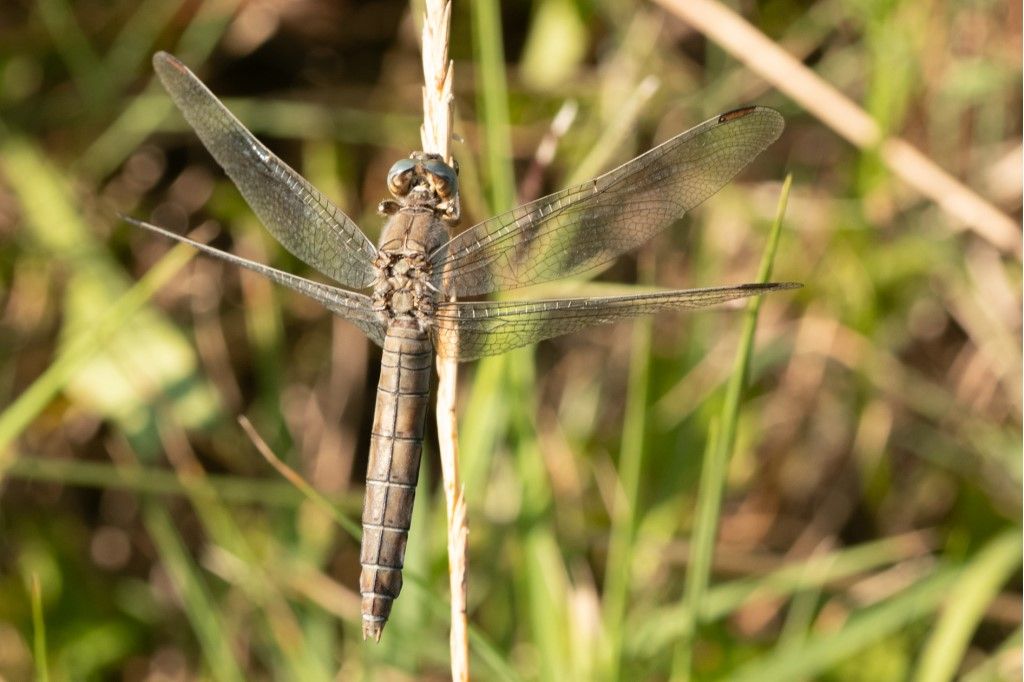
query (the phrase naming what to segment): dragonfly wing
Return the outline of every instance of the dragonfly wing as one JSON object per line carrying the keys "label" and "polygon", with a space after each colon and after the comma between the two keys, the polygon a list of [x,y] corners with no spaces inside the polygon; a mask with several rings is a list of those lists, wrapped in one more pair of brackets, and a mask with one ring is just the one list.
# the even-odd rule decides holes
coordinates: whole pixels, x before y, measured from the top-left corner
{"label": "dragonfly wing", "polygon": [[128,217],[123,217],[127,222],[189,245],[202,252],[237,266],[248,269],[317,301],[332,312],[352,322],[364,332],[376,345],[382,346],[386,330],[373,308],[372,300],[365,295],[306,279],[236,255],[215,248],[169,231],[155,225]]}
{"label": "dragonfly wing", "polygon": [[354,222],[303,178],[258,141],[184,64],[166,52],[158,52],[153,59],[154,67],[166,90],[205,146],[230,177],[259,218],[278,241],[294,255],[319,271],[346,286],[359,289],[370,286],[375,275],[372,263],[377,250]]}
{"label": "dragonfly wing", "polygon": [[465,296],[521,287],[575,274],[606,264],[618,255],[635,248],[716,192],[780,135],[785,123],[781,115],[770,108],[751,106],[712,118],[596,179],[534,201],[480,223],[457,236],[431,255],[435,272],[447,267],[451,277],[448,294]]}
{"label": "dragonfly wing", "polygon": [[432,334],[436,352],[441,355],[467,360],[498,354],[546,339],[577,331],[589,327],[644,315],[664,310],[701,308],[732,300],[801,286],[793,283],[766,283],[673,291],[651,294],[596,298],[580,298],[519,302],[450,302],[439,305]]}

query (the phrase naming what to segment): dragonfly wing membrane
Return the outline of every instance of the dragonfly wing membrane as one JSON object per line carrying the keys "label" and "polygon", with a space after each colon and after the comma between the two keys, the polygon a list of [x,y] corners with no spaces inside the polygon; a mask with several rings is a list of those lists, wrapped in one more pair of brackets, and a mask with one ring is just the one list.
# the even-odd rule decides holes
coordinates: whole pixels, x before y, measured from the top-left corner
{"label": "dragonfly wing membrane", "polygon": [[593,269],[644,243],[720,189],[781,134],[784,124],[781,114],[771,109],[755,106],[730,112],[706,121],[600,177],[534,201],[480,223],[462,233],[431,255],[434,270],[446,269],[452,282],[448,294],[470,296],[544,282]]}
{"label": "dragonfly wing membrane", "polygon": [[327,276],[346,286],[358,289],[368,287],[374,280],[373,260],[377,250],[354,222],[310,184],[256,139],[185,65],[167,53],[159,52],[153,58],[155,70],[172,99],[206,147],[232,180],[257,215],[279,242],[294,255]]}
{"label": "dragonfly wing membrane", "polygon": [[792,283],[766,283],[673,291],[651,294],[597,298],[577,298],[535,301],[477,302],[450,302],[439,305],[432,333],[436,353],[464,361],[502,353],[546,339],[574,332],[585,328],[649,314],[664,310],[680,310],[706,307],[737,299],[800,286]]}
{"label": "dragonfly wing membrane", "polygon": [[332,312],[352,322],[379,346],[383,346],[386,329],[379,319],[368,296],[307,279],[221,250],[164,229],[155,225],[125,216],[125,220],[136,226],[146,229],[190,246],[210,256],[257,273],[276,283],[283,285],[315,300]]}

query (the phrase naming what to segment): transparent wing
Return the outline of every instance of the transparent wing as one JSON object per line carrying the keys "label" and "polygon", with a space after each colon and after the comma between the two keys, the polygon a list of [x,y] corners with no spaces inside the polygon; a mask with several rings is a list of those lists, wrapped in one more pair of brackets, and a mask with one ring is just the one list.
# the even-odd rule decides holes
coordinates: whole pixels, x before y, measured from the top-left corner
{"label": "transparent wing", "polygon": [[480,223],[462,233],[430,255],[434,269],[450,268],[451,278],[448,293],[460,296],[475,295],[548,281],[595,268],[636,247],[715,193],[781,134],[784,124],[781,114],[771,109],[753,106],[720,115],[689,130],[617,168],[593,180],[534,201]]}
{"label": "transparent wing", "polygon": [[663,310],[701,308],[732,300],[800,286],[794,283],[765,283],[674,291],[652,294],[597,298],[578,298],[529,302],[466,302],[444,303],[439,306],[432,334],[436,352],[440,355],[467,360],[498,354],[542,340],[577,331],[584,328],[648,314]]}
{"label": "transparent wing", "polygon": [[272,153],[243,126],[187,67],[171,55],[159,51],[152,60],[158,76],[174,102],[209,151],[230,177],[248,203],[275,238],[294,255],[319,271],[346,286],[359,289],[369,286],[374,278],[373,260],[377,250],[353,221],[297,173]]}
{"label": "transparent wing", "polygon": [[238,266],[248,269],[317,301],[332,312],[352,322],[364,332],[376,345],[382,346],[386,330],[378,318],[373,308],[371,299],[364,295],[310,280],[234,255],[169,231],[155,225],[125,216],[121,217],[129,223],[191,246],[202,252]]}

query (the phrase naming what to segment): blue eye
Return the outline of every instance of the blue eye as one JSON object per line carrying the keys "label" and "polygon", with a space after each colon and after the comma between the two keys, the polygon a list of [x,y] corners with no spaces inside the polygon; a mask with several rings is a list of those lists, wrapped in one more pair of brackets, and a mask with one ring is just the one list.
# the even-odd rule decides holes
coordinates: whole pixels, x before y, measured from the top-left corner
{"label": "blue eye", "polygon": [[416,161],[412,159],[402,159],[393,164],[388,173],[387,180],[387,184],[390,191],[396,196],[403,196],[408,193],[413,170],[416,165]]}
{"label": "blue eye", "polygon": [[452,196],[457,192],[458,182],[456,173],[453,168],[442,161],[438,159],[428,159],[423,164],[426,171],[438,179],[437,188],[440,195],[445,198]]}
{"label": "blue eye", "polygon": [[408,171],[414,168],[416,164],[415,160],[406,158],[408,159],[402,159],[394,163],[388,173],[388,177],[389,181],[394,176]]}

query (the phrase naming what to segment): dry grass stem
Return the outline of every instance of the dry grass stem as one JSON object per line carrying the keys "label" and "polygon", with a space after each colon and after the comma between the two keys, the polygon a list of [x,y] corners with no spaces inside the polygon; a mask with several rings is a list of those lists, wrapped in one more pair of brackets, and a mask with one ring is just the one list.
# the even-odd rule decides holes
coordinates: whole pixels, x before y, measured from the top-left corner
{"label": "dry grass stem", "polygon": [[244,415],[238,415],[238,422],[261,456],[286,480],[300,490],[305,490],[310,488],[309,484],[293,469],[286,464],[277,456]]}
{"label": "dry grass stem", "polygon": [[877,148],[881,158],[890,170],[953,217],[1003,251],[1021,256],[1022,246],[1019,225],[989,202],[951,176],[918,150],[901,138],[884,136],[875,121],[859,106],[785,51],[733,11],[714,0],[655,0],[664,8],[691,25],[767,81],[786,94],[848,141],[862,149]]}
{"label": "dry grass stem", "polygon": [[[450,655],[452,680],[459,681],[469,680],[466,590],[468,535],[466,507],[458,469],[458,435],[455,405],[457,378],[457,362],[454,358],[437,356],[438,383],[436,415],[447,515],[447,540],[451,601]],[[453,162],[450,147],[452,124],[452,66],[448,54],[451,3],[443,0],[426,0],[422,40],[422,59],[425,85],[423,92],[424,120],[421,130],[422,151],[442,155],[449,163]]]}
{"label": "dry grass stem", "polygon": [[452,161],[450,147],[452,124],[452,64],[448,58],[449,31],[451,8],[450,2],[442,0],[427,0],[426,4],[422,40],[422,60],[425,85],[423,91],[424,121],[421,130],[421,140],[424,151],[441,155],[448,161]]}

